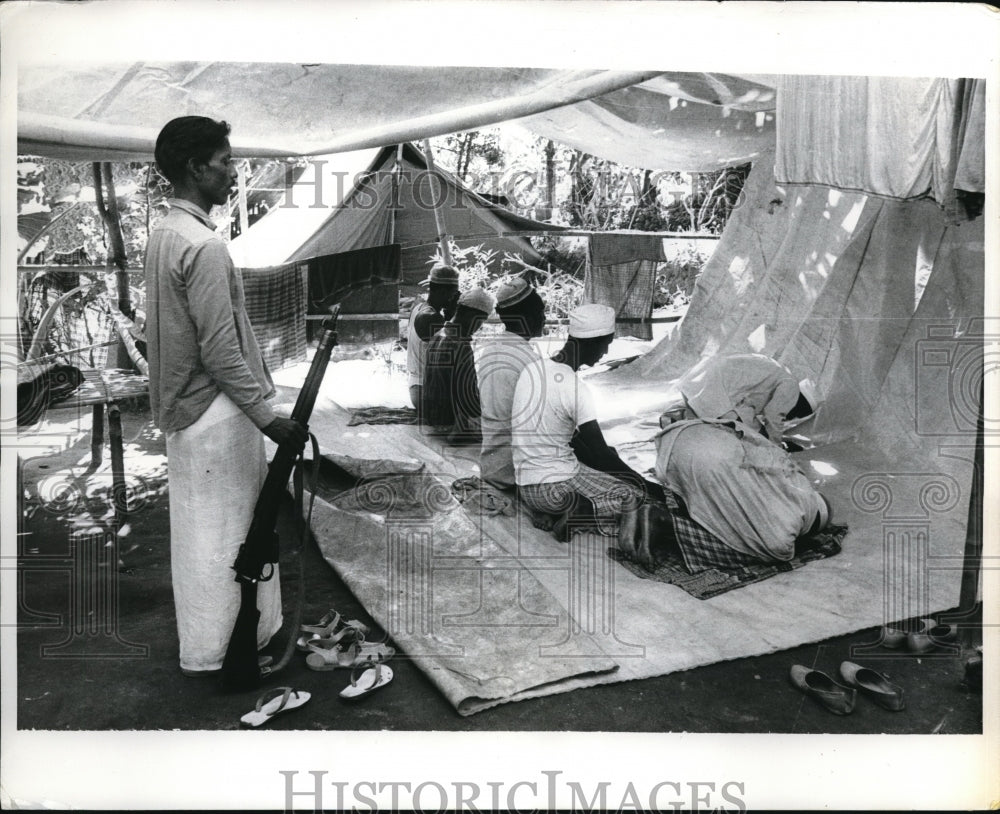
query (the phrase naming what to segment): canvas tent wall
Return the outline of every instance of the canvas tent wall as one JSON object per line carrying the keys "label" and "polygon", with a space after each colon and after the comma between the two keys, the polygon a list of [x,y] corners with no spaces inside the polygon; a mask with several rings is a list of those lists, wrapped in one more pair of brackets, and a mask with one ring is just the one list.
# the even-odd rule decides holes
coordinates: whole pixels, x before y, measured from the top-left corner
{"label": "canvas tent wall", "polygon": [[434,208],[439,207],[447,231],[460,247],[480,244],[498,254],[496,266],[505,252],[515,253],[531,264],[542,259],[525,237],[496,237],[505,232],[541,232],[558,228],[522,217],[473,193],[450,174],[437,168],[432,178],[423,155],[411,144],[317,157],[291,187],[280,204],[229,244],[235,263],[242,268],[264,267],[397,242],[402,248],[402,283],[413,285],[427,277],[438,234]]}
{"label": "canvas tent wall", "polygon": [[[817,444],[864,438],[891,456],[901,449],[935,451],[937,439],[973,434],[982,396],[981,384],[984,299],[984,218],[970,216],[956,201],[956,183],[967,193],[982,194],[984,149],[982,80],[904,79],[850,77],[790,77],[779,83],[779,137],[775,159],[756,163],[744,191],[746,205],[736,210],[713,256],[699,278],[690,309],[676,332],[642,360],[639,369],[647,376],[673,378],[707,355],[758,351],[790,364],[794,371],[817,380],[826,401],[806,430]],[[953,346],[963,366],[960,388],[948,396],[949,365],[929,369],[919,355],[921,339]],[[964,417],[960,431],[951,415],[958,398]],[[919,387],[945,387],[932,397]],[[979,348],[974,358],[958,350]]]}

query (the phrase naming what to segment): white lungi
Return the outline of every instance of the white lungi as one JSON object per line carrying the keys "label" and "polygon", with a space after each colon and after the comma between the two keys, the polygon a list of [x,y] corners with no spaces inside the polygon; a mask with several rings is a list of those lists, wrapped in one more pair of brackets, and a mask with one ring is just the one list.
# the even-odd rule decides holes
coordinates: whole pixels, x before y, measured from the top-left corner
{"label": "white lungi", "polygon": [[[166,434],[171,540],[171,572],[180,647],[180,667],[186,670],[204,671],[220,669],[240,606],[240,588],[231,567],[248,531],[259,492],[267,473],[263,434],[228,397],[220,392],[202,416],[192,425]],[[261,614],[258,630],[258,649],[266,645],[282,625],[279,577],[276,568],[273,579],[258,584],[257,604]]]}

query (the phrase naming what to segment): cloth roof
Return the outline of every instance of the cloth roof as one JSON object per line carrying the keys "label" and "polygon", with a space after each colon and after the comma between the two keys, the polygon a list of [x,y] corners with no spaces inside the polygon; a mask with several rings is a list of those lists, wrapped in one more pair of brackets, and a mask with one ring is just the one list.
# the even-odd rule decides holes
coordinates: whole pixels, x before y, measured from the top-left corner
{"label": "cloth roof", "polygon": [[411,67],[356,65],[218,62],[32,63],[20,66],[18,81],[18,152],[77,160],[149,160],[159,127],[176,115],[201,113],[233,124],[232,144],[236,155],[264,157],[329,154],[403,142],[522,118],[528,128],[596,155],[633,166],[697,172],[748,161],[774,142],[774,91],[767,77],[744,78],[703,73],[468,67]]}

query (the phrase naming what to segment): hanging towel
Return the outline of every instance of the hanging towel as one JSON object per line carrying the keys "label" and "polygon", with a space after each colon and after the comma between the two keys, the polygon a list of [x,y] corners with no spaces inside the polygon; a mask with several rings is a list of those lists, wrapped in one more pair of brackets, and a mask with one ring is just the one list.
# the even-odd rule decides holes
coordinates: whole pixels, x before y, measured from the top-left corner
{"label": "hanging towel", "polygon": [[[608,305],[614,309],[619,320],[647,319],[651,316],[656,274],[659,263],[665,260],[662,238],[643,233],[610,233],[592,235],[589,241],[589,252],[585,283],[585,301]],[[652,325],[640,323],[624,324],[620,322],[616,329],[616,336],[631,336],[644,340],[652,340]]]}
{"label": "hanging towel", "polygon": [[268,370],[275,370],[289,364],[306,360],[306,307],[302,275],[296,263],[282,266],[260,269],[241,269],[247,314]]}

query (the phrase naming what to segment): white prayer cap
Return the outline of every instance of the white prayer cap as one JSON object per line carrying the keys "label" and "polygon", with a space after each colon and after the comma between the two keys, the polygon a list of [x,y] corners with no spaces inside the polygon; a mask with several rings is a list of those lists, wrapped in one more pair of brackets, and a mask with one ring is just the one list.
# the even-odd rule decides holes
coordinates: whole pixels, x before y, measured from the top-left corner
{"label": "white prayer cap", "polygon": [[799,382],[799,389],[801,393],[805,398],[809,404],[812,412],[816,411],[820,403],[819,396],[815,383],[810,379],[806,378]]}
{"label": "white prayer cap", "polygon": [[481,287],[474,287],[464,293],[459,297],[458,304],[480,311],[488,315],[493,312],[494,304],[494,297]]}
{"label": "white prayer cap", "polygon": [[593,303],[580,305],[569,314],[569,336],[579,338],[586,338],[602,336],[613,334],[615,330],[615,310],[609,306]]}
{"label": "white prayer cap", "polygon": [[497,292],[496,306],[499,311],[510,307],[522,301],[529,296],[534,289],[523,277],[516,277],[502,283]]}

